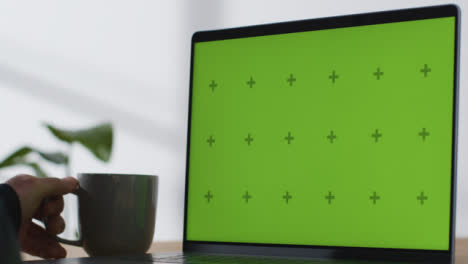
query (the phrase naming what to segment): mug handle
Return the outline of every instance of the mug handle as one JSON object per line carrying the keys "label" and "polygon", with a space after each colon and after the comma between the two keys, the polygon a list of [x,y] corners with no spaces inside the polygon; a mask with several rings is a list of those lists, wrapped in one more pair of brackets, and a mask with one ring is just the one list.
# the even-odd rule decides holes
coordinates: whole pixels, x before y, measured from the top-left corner
{"label": "mug handle", "polygon": [[[62,238],[58,237],[60,236],[55,235],[55,238],[57,242],[69,245],[82,247],[83,245],[82,235],[80,232],[80,236],[78,240],[70,240]],[[44,217],[42,220],[42,221],[46,227],[48,222],[48,217]],[[80,187],[78,187],[77,191],[70,193],[78,196],[78,192],[80,191]],[[48,198],[46,198],[43,200],[43,204],[45,204],[48,202]],[[78,220],[79,222],[79,219]]]}

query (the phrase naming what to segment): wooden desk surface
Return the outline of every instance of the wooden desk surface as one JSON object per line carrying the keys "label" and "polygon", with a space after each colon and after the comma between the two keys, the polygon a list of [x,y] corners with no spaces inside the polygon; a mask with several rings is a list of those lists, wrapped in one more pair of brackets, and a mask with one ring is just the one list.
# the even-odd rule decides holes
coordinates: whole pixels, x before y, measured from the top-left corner
{"label": "wooden desk surface", "polygon": [[458,238],[460,239],[456,239],[455,246],[455,263],[458,264],[468,264],[468,238]]}
{"label": "wooden desk surface", "polygon": [[[456,258],[455,259],[455,264],[468,264],[468,238],[460,238],[456,240],[455,253]],[[151,247],[148,252],[154,253],[161,252],[180,252],[182,249],[182,242],[155,242]],[[67,253],[67,258],[74,258],[87,256],[83,249],[78,247],[68,246],[64,246],[67,250],[68,254]],[[35,260],[40,259],[23,253],[23,260]]]}

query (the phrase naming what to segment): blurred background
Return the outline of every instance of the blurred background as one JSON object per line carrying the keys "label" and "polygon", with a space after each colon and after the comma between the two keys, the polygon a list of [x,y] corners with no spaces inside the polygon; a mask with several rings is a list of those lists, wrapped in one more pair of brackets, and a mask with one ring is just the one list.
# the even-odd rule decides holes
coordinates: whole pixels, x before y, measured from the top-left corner
{"label": "blurred background", "polygon": [[[18,147],[27,144],[47,150],[68,150],[67,146],[53,138],[40,123],[49,122],[59,127],[71,129],[89,127],[104,121],[112,121],[115,130],[113,155],[109,164],[101,163],[78,144],[72,150],[72,175],[81,172],[106,172],[156,174],[160,176],[160,186],[155,241],[182,240],[188,91],[189,84],[190,40],[194,31],[331,16],[452,3],[458,4],[464,12],[468,9],[465,1],[407,0],[376,1],[372,0],[333,0],[321,1],[299,0],[217,0],[127,1],[111,0],[105,1],[83,0],[74,2],[57,0],[29,1],[2,0],[0,7],[0,160]],[[468,24],[463,21],[462,30],[459,148],[457,211],[457,236],[468,236],[468,184],[465,175],[468,171],[467,155],[468,143],[464,137],[467,132],[466,116],[468,109],[465,105],[468,100],[463,84],[468,71],[464,66],[467,58],[463,36],[467,34]],[[66,214],[70,229],[64,236],[73,237],[76,224],[74,217],[74,206],[71,202]],[[1,182],[18,173],[34,173],[26,167],[0,171]],[[64,173],[62,167],[47,165],[46,170],[54,176],[63,177]]]}

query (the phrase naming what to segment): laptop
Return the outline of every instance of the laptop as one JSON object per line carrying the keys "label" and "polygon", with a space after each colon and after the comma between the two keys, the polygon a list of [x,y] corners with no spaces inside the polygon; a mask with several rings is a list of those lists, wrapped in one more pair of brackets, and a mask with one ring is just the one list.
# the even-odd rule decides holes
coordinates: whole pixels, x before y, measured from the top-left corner
{"label": "laptop", "polygon": [[340,262],[405,263],[415,262],[434,263],[452,263],[454,255],[457,137],[459,38],[460,10],[454,5],[439,6],[343,16],[194,33],[192,41],[183,251],[183,255],[152,255],[113,259],[63,260],[57,263],[312,263],[326,261]]}

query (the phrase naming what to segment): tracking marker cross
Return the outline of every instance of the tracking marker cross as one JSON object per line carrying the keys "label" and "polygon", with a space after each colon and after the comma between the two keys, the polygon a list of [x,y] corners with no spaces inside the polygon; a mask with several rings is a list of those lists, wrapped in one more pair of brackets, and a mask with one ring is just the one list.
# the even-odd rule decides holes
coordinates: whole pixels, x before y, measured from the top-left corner
{"label": "tracking marker cross", "polygon": [[251,76],[249,81],[247,81],[247,84],[251,89],[253,86],[254,85],[257,83],[253,80],[253,77]]}
{"label": "tracking marker cross", "polygon": [[375,134],[370,135],[375,139],[376,144],[378,142],[379,138],[383,136],[380,132],[379,134],[379,130],[377,128],[374,133]]}
{"label": "tracking marker cross", "polygon": [[428,199],[428,197],[424,195],[424,194],[423,190],[419,196],[417,196],[417,200],[419,200],[421,205],[424,205],[424,201]]}
{"label": "tracking marker cross", "polygon": [[334,140],[337,138],[336,135],[335,135],[333,130],[331,130],[329,135],[327,137],[330,142],[330,143],[334,143]]}
{"label": "tracking marker cross", "polygon": [[328,204],[331,204],[332,200],[336,198],[334,197],[336,196],[332,195],[332,192],[330,190],[327,196],[325,196],[325,200],[326,199],[328,200]]}
{"label": "tracking marker cross", "polygon": [[331,79],[333,84],[335,83],[335,80],[339,78],[338,74],[337,76],[334,69],[332,72],[332,75],[329,76],[329,79]]}
{"label": "tracking marker cross", "polygon": [[204,196],[207,200],[208,204],[210,202],[213,197],[213,196],[209,190],[206,195],[205,193],[205,196]]}
{"label": "tracking marker cross", "polygon": [[380,71],[380,68],[378,67],[376,72],[373,73],[373,75],[375,75],[378,81],[379,79],[380,81],[380,78],[384,73]]}
{"label": "tracking marker cross", "polygon": [[246,201],[244,202],[248,203],[248,200],[252,198],[252,197],[247,190],[244,195],[241,197]]}
{"label": "tracking marker cross", "polygon": [[215,140],[211,134],[210,136],[207,140],[206,142],[208,143],[211,148],[212,146],[215,142]]}
{"label": "tracking marker cross", "polygon": [[296,80],[296,79],[291,72],[289,79],[288,77],[287,82],[288,82],[291,87],[293,84]]}
{"label": "tracking marker cross", "polygon": [[250,133],[249,133],[247,138],[244,139],[250,147],[251,143],[254,139],[253,136],[252,138]]}
{"label": "tracking marker cross", "polygon": [[287,205],[289,201],[289,200],[293,198],[292,197],[287,190],[284,196],[283,194],[283,199],[285,199],[286,203]]}
{"label": "tracking marker cross", "polygon": [[431,70],[426,63],[425,65],[424,63],[424,68],[419,71],[423,73],[424,73],[424,77],[427,77],[427,75],[430,71],[431,73]]}
{"label": "tracking marker cross", "polygon": [[214,92],[215,88],[218,86],[216,82],[213,80],[212,81],[209,85],[210,89],[211,87],[212,92]]}
{"label": "tracking marker cross", "polygon": [[286,144],[291,144],[291,141],[294,140],[294,137],[292,137],[291,132],[288,132],[288,137],[287,135],[284,139],[289,143]]}
{"label": "tracking marker cross", "polygon": [[425,141],[426,137],[430,135],[430,133],[426,131],[426,128],[423,128],[421,132],[418,133],[419,136],[421,136],[423,141]]}
{"label": "tracking marker cross", "polygon": [[370,200],[373,200],[373,204],[375,205],[377,200],[380,200],[380,196],[377,196],[377,192],[376,194],[375,190],[372,196],[370,196]]}

